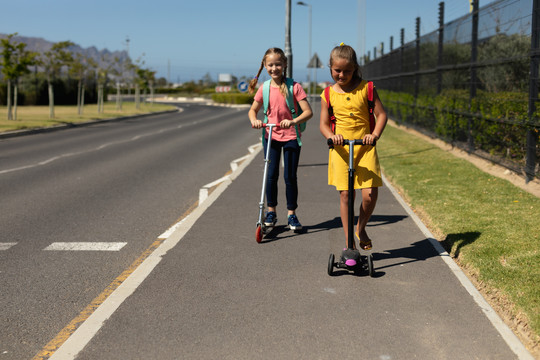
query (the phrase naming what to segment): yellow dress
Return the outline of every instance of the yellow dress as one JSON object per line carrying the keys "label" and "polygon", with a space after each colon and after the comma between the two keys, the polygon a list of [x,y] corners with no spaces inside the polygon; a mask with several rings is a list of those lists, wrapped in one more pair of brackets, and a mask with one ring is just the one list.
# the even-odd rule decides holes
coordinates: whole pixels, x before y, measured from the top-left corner
{"label": "yellow dress", "polygon": [[[358,87],[351,92],[347,93],[338,93],[331,88],[329,95],[330,100],[336,120],[336,134],[341,134],[346,139],[362,139],[365,135],[370,133],[369,122],[369,114],[367,98],[367,94],[368,90],[367,81],[363,80]],[[382,186],[382,181],[380,167],[376,147],[356,145],[354,146],[355,172],[354,188],[358,189]],[[328,176],[328,184],[335,186],[338,191],[344,190],[348,190],[348,167],[349,159],[348,146],[337,146],[333,149],[330,149],[329,155]],[[324,93],[320,96],[324,99]]]}

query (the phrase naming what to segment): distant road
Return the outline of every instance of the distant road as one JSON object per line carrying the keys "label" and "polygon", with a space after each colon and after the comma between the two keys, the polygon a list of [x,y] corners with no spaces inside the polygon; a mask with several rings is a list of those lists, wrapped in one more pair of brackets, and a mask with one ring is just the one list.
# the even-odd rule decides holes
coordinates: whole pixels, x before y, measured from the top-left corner
{"label": "distant road", "polygon": [[[258,141],[259,132],[250,129],[246,109],[186,105],[182,113],[171,113],[23,137],[0,140],[0,304],[0,359],[27,359],[32,357],[74,318],[165,231],[197,202],[200,187],[225,175],[230,169],[230,161],[245,155],[249,146]],[[69,243],[86,243],[94,251],[83,251]]]}

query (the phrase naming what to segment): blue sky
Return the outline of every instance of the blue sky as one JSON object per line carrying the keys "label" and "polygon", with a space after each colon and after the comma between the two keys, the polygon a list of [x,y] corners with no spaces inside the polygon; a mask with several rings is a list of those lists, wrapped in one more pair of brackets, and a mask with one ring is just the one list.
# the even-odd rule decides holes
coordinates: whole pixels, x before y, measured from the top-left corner
{"label": "blue sky", "polygon": [[[90,2],[77,0],[1,0],[2,19],[0,23],[0,33],[18,33],[25,36],[41,37],[53,42],[69,40],[84,47],[94,46],[99,49],[126,50],[126,38],[129,38],[129,53],[132,59],[143,58],[144,66],[156,71],[158,77],[168,77],[172,82],[198,80],[208,73],[216,80],[219,73],[230,73],[238,77],[255,75],[266,48],[275,46],[285,48],[285,0],[163,0],[158,2],[134,0],[95,0]],[[384,42],[385,51],[389,50],[390,36],[394,36],[394,47],[398,47],[401,27],[405,29],[405,42],[413,41],[416,17],[421,17],[421,35],[435,30],[438,25],[438,8],[440,0],[365,0],[365,15],[360,15],[360,0],[306,0],[312,7],[312,53],[316,52],[323,63],[327,63],[330,50],[343,41],[358,50],[363,42],[367,52]],[[293,56],[293,77],[300,81],[306,80],[309,57],[309,8],[297,5],[297,0],[291,0],[291,41]],[[469,0],[446,0],[445,5],[445,23],[469,12]],[[317,70],[317,81],[330,80],[329,72],[327,68]],[[362,35],[364,27],[359,25],[359,19],[365,19],[365,43]],[[494,0],[480,0],[481,7]]]}

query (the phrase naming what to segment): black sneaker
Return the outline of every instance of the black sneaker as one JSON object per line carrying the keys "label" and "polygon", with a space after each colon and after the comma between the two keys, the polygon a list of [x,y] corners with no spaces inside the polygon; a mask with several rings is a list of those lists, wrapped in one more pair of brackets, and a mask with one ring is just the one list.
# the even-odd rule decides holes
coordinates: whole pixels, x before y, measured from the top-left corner
{"label": "black sneaker", "polygon": [[270,227],[276,226],[275,225],[277,221],[277,216],[275,212],[271,211],[269,211],[268,213],[267,211],[266,217],[264,221],[265,226]]}
{"label": "black sneaker", "polygon": [[299,221],[296,215],[294,214],[288,216],[288,225],[289,229],[296,231],[301,230],[302,228],[302,226]]}

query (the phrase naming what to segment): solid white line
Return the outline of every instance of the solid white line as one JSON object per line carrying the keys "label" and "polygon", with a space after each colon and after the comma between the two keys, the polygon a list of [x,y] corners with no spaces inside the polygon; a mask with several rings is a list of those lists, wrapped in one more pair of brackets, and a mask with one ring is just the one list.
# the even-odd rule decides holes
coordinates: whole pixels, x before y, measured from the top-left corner
{"label": "solid white line", "polygon": [[14,242],[12,243],[0,243],[0,251],[2,251],[7,250],[13,246],[14,246],[18,243]]}
{"label": "solid white line", "polygon": [[462,285],[472,297],[510,348],[518,357],[518,359],[527,360],[534,360],[534,358],[519,339],[507,325],[502,320],[481,294],[467,277],[461,269],[452,259],[439,242],[420,219],[402,198],[397,191],[387,180],[383,175],[384,183],[389,189],[393,195],[413,220],[435,249],[446,264],[457,278]]}
{"label": "solid white line", "polygon": [[128,242],[55,242],[46,247],[44,250],[51,251],[118,251],[122,249]]}
{"label": "solid white line", "polygon": [[[200,204],[194,211],[181,221],[173,226],[174,230],[132,273],[79,327],[57,350],[49,359],[52,360],[63,360],[74,359],[79,352],[85,347],[119,306],[127,299],[148,276],[159,263],[164,255],[171,249],[175,247],[178,243],[204,213],[219,197],[228,187],[233,181],[227,181],[220,184],[209,196],[204,203]],[[246,159],[233,174],[230,175],[230,180],[235,179],[251,162],[257,154],[255,151],[250,158]]]}

